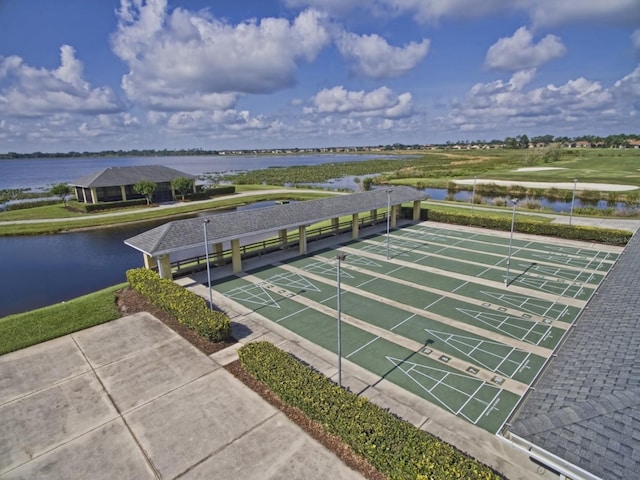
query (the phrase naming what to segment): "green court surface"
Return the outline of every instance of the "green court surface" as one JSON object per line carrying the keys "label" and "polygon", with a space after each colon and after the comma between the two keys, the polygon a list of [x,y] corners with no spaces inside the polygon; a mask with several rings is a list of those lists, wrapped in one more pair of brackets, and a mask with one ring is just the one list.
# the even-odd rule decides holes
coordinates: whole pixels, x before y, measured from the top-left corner
{"label": "green court surface", "polygon": [[502,234],[435,227],[422,223],[383,234],[364,238],[274,265],[216,281],[213,287],[217,292],[332,352],[337,353],[337,251],[347,255],[340,268],[342,336],[341,350],[343,357],[447,411],[493,433],[497,432],[541,370],[550,355],[615,261],[620,249],[584,247],[575,242],[552,242],[513,237],[508,286],[505,285],[509,238]]}

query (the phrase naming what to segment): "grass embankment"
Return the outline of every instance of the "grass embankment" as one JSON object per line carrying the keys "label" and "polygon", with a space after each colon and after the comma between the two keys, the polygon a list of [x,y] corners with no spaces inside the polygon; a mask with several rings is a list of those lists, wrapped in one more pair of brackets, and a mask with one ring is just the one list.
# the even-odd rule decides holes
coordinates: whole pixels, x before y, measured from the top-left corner
{"label": "grass embankment", "polygon": [[120,314],[116,304],[115,292],[127,286],[126,282],[65,302],[23,313],[7,316],[0,319],[0,355],[17,350],[81,330],[119,318]]}
{"label": "grass embankment", "polygon": [[[30,223],[3,224],[0,228],[0,236],[50,234],[90,228],[100,228],[163,219],[171,220],[182,218],[196,212],[208,210],[221,209],[260,201],[279,200],[293,200],[300,201],[325,197],[330,194],[321,191],[317,192],[304,192],[293,189],[288,193],[258,193],[241,197],[233,195],[207,201],[177,204],[168,208],[146,207],[89,214],[69,211],[62,204],[45,206],[5,212],[0,212],[0,222],[7,222],[28,220]],[[262,186],[263,191],[274,188]],[[249,187],[248,191],[254,190]]]}

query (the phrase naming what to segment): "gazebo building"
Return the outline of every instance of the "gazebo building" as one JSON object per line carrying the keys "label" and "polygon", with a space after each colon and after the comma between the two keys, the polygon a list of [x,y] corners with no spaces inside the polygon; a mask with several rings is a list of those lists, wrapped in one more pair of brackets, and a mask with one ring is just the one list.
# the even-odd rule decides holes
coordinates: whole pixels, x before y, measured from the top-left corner
{"label": "gazebo building", "polygon": [[[307,254],[307,241],[311,238],[342,233],[344,225],[340,223],[341,217],[348,216],[352,238],[358,238],[360,228],[387,220],[392,228],[396,226],[402,204],[411,203],[410,209],[412,220],[420,220],[420,203],[427,198],[422,191],[407,187],[394,187],[346,195],[337,195],[327,198],[285,204],[170,222],[128,239],[124,243],[143,253],[146,268],[157,269],[162,278],[173,278],[172,265],[189,251],[206,251],[213,256],[214,262],[221,266],[230,258],[234,273],[242,272],[242,257],[241,240],[256,236],[272,235],[276,240],[276,248],[289,248],[296,244],[301,255]],[[308,231],[309,226],[330,219],[330,227]],[[384,208],[390,211],[388,220],[385,213],[377,211]],[[225,258],[224,248],[227,243],[231,245]]]}
{"label": "gazebo building", "polygon": [[153,201],[157,203],[175,201],[176,193],[172,187],[171,182],[175,179],[181,177],[187,178],[193,181],[192,189],[195,193],[195,181],[197,177],[171,168],[159,165],[143,165],[145,166],[109,167],[82,178],[77,179],[68,184],[74,187],[78,202],[87,203],[113,202],[145,198],[134,191],[135,184],[142,180],[148,180],[156,183],[157,187],[153,195]]}

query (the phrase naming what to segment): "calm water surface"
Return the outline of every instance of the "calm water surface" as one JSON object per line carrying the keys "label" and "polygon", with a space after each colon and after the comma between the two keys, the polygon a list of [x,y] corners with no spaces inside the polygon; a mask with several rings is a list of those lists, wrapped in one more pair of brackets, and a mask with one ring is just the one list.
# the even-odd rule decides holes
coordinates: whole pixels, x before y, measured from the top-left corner
{"label": "calm water surface", "polygon": [[267,168],[274,166],[316,165],[325,163],[344,162],[382,158],[396,158],[401,159],[407,157],[370,154],[355,155],[343,154],[318,154],[316,155],[278,155],[232,156],[223,155],[211,156],[149,157],[71,158],[60,158],[0,160],[0,189],[30,188],[36,190],[47,190],[54,184],[71,182],[77,179],[109,167],[117,167],[147,165],[162,165],[195,175]]}

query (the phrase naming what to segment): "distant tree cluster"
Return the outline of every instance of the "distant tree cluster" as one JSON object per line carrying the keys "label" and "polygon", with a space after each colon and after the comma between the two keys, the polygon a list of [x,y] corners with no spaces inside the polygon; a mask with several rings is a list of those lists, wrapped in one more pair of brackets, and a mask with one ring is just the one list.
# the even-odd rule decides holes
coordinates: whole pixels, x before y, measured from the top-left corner
{"label": "distant tree cluster", "polygon": [[45,158],[56,158],[79,157],[85,158],[112,157],[157,157],[182,156],[248,155],[300,154],[335,153],[352,153],[421,150],[425,148],[451,148],[455,146],[473,146],[498,147],[518,149],[528,148],[532,145],[537,146],[557,143],[565,145],[580,142],[587,142],[590,147],[613,148],[626,148],[630,146],[630,142],[640,140],[640,134],[617,134],[604,137],[593,135],[586,135],[573,137],[546,135],[529,137],[525,134],[514,137],[507,137],[503,140],[495,139],[489,141],[485,140],[460,140],[456,142],[448,141],[442,144],[410,144],[396,143],[395,144],[348,147],[304,148],[263,149],[205,150],[200,148],[184,149],[170,149],[156,150],[152,149],[114,150],[105,150],[97,152],[78,152],[74,151],[50,153],[37,152],[29,153],[18,153],[14,152],[0,153],[0,159]]}

